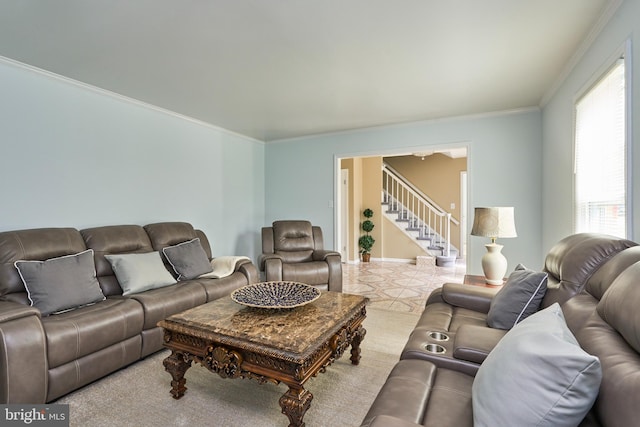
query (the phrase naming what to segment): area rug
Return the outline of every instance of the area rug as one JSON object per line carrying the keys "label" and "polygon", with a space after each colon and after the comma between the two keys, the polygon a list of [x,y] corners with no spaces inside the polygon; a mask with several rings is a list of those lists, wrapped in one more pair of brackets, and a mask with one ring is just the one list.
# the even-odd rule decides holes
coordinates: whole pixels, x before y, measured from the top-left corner
{"label": "area rug", "polygon": [[[171,377],[163,368],[162,361],[170,352],[164,350],[66,396],[55,402],[70,404],[70,427],[122,427],[126,426],[149,427],[196,426],[239,427],[288,426],[288,419],[281,412],[278,400],[287,390],[286,385],[260,384],[253,380],[224,379],[195,363],[186,373],[188,391],[180,400],[174,400],[169,393]],[[359,426],[390,371],[398,360],[401,351],[418,319],[416,314],[368,308],[364,325],[367,333],[361,345],[362,351],[360,364],[355,366],[350,363],[348,352],[322,373],[308,381],[305,386],[314,396],[304,419],[307,426]]]}

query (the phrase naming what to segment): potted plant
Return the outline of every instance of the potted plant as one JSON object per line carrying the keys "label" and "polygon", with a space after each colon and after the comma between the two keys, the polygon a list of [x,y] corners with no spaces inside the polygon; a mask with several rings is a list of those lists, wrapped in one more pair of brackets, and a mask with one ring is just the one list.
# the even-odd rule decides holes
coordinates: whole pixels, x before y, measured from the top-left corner
{"label": "potted plant", "polygon": [[367,219],[361,223],[361,227],[365,234],[361,236],[358,241],[363,262],[369,262],[371,249],[374,243],[375,243],[375,239],[369,233],[373,230],[374,226],[373,222],[370,219],[374,214],[371,209],[368,208],[363,211],[363,216]]}

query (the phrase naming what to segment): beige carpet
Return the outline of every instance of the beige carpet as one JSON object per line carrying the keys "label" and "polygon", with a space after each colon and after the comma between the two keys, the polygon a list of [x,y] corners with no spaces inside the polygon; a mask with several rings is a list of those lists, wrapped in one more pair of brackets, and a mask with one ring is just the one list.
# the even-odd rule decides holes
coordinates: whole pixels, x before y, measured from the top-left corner
{"label": "beige carpet", "polygon": [[[60,399],[55,403],[68,403],[70,407],[70,425],[79,427],[122,426],[150,427],[195,426],[238,427],[288,426],[288,419],[281,412],[278,400],[287,389],[285,385],[261,384],[251,380],[224,379],[195,364],[185,374],[188,390],[182,399],[174,400],[169,393],[171,377],[163,368],[162,361],[170,352],[162,351]],[[304,419],[307,426],[359,426],[392,367],[399,359],[399,355],[419,317],[415,314],[368,308],[368,314],[364,325],[368,332],[362,343],[362,359],[358,366],[351,365],[348,352],[321,374],[305,383],[305,387],[314,397]]]}

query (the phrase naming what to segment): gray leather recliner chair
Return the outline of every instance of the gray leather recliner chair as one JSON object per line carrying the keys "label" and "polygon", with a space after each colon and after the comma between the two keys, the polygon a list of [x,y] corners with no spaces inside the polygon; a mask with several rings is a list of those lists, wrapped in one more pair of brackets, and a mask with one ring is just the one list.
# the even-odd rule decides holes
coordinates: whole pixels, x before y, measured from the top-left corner
{"label": "gray leather recliner chair", "polygon": [[259,259],[260,270],[265,272],[265,280],[270,281],[290,281],[301,282],[325,290],[342,292],[342,272],[341,257],[339,252],[324,249],[323,237],[321,227],[313,226],[309,221],[297,220],[282,220],[273,222],[271,227],[262,227],[262,254]]}

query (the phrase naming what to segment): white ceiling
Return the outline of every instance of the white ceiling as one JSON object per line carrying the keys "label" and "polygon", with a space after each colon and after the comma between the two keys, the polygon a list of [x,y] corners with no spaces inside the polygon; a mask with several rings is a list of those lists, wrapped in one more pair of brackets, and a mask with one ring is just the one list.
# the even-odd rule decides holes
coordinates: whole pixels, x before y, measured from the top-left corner
{"label": "white ceiling", "polygon": [[264,141],[364,127],[539,106],[545,95],[552,89],[591,30],[619,4],[617,0],[167,0],[0,0],[0,55]]}

